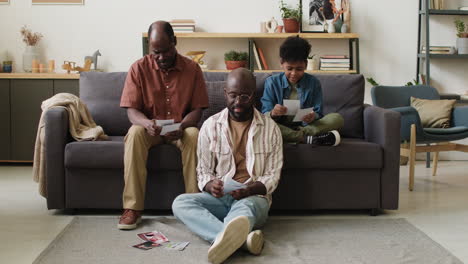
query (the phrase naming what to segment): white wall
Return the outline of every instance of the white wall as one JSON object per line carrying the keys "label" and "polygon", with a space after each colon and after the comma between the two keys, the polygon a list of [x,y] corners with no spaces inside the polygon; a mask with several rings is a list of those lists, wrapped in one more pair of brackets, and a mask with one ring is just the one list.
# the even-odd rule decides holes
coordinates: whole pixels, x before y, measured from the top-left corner
{"label": "white wall", "polygon": [[[239,0],[235,1],[215,0],[182,1],[128,0],[86,0],[84,6],[48,5],[31,5],[31,0],[10,0],[10,5],[0,5],[0,62],[8,55],[14,60],[14,68],[21,72],[24,46],[19,33],[21,26],[26,24],[34,31],[40,32],[45,36],[40,45],[45,59],[55,59],[57,67],[65,60],[72,60],[82,64],[84,56],[89,55],[99,48],[103,56],[99,58],[99,67],[107,71],[126,71],[132,62],[141,57],[141,33],[147,30],[148,25],[155,20],[169,20],[175,18],[194,18],[197,24],[197,31],[216,32],[259,32],[259,21],[265,21],[273,16],[280,21],[279,0]],[[416,69],[418,0],[351,0],[352,20],[352,31],[360,34],[361,73],[368,77],[372,77],[382,84],[393,85],[401,85],[414,78]],[[468,89],[468,62],[460,60],[435,60],[432,67],[433,85],[441,92],[462,93]],[[186,42],[180,40],[179,50],[198,49],[207,50],[206,63],[216,67],[222,64],[223,47],[246,49],[244,41],[218,41],[214,43],[199,41]],[[431,20],[431,40],[434,45],[455,45],[455,28],[453,22],[454,17],[439,16]],[[314,41],[313,52],[322,54],[338,48],[338,53],[347,53],[346,42],[334,42],[330,47],[330,42]],[[270,64],[275,63],[275,47],[263,42]],[[460,5],[468,5],[468,1],[456,0],[446,0],[448,6],[454,8]],[[468,154],[451,154],[446,157],[468,159]],[[370,103],[370,86],[366,85],[366,102]],[[297,0],[287,0],[284,2],[296,4]],[[467,22],[468,17],[460,17]]]}

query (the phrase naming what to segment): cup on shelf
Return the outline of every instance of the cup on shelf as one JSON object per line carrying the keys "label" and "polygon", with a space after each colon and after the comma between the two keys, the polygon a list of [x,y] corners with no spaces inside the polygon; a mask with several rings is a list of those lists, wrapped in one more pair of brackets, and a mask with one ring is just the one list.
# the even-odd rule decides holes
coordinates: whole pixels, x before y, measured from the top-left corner
{"label": "cup on shelf", "polygon": [[45,64],[39,64],[39,73],[46,73],[46,71]]}
{"label": "cup on shelf", "polygon": [[39,61],[37,59],[33,59],[32,62],[32,73],[39,73]]}
{"label": "cup on shelf", "polygon": [[48,63],[48,72],[50,73],[54,73],[55,71],[55,60],[49,60]]}
{"label": "cup on shelf", "polygon": [[3,72],[6,73],[11,73],[12,71],[12,61],[3,61]]}
{"label": "cup on shelf", "polygon": [[268,31],[266,27],[266,22],[260,22],[260,32],[263,33],[268,33]]}
{"label": "cup on shelf", "polygon": [[283,27],[285,26],[281,25],[278,25],[275,30],[276,33],[282,33],[283,31]]}

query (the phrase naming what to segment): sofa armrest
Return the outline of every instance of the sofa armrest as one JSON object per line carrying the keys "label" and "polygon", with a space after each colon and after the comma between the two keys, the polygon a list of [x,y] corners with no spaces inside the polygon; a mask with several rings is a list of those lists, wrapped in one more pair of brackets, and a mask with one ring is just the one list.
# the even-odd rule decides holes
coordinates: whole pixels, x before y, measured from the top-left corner
{"label": "sofa armrest", "polygon": [[464,126],[468,127],[468,106],[458,106],[453,108],[452,117],[452,122],[453,126]]}
{"label": "sofa armrest", "polygon": [[401,114],[401,121],[400,136],[401,142],[405,141],[409,142],[410,141],[411,133],[411,125],[414,124],[416,125],[416,138],[421,141],[424,137],[424,131],[421,122],[419,114],[416,109],[410,106],[406,106],[408,107],[403,107],[393,108],[389,109],[398,112]]}
{"label": "sofa armrest", "polygon": [[45,173],[47,189],[47,205],[48,209],[61,209],[65,208],[65,182],[64,155],[65,145],[72,140],[69,134],[68,112],[65,108],[50,108],[45,114],[45,136],[44,140],[45,164]]}
{"label": "sofa armrest", "polygon": [[394,111],[370,105],[365,105],[363,114],[364,122],[364,134],[365,140],[371,142],[379,144],[383,150],[383,167],[381,171],[381,209],[398,209],[399,183],[399,169],[400,147],[400,114]]}

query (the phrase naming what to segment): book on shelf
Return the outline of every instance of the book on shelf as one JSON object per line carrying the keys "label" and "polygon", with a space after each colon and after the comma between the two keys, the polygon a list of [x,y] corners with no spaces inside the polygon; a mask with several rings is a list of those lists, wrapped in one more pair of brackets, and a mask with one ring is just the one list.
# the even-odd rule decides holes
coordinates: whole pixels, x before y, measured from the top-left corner
{"label": "book on shelf", "polygon": [[257,48],[255,41],[252,42],[252,47],[254,55],[255,61],[257,65],[259,70],[263,70],[262,64],[261,64]]}
{"label": "book on shelf", "polygon": [[[455,54],[456,52],[455,48],[452,46],[430,46],[430,48],[429,52],[432,54]],[[421,51],[421,53],[426,53],[426,47],[424,46],[422,46]]]}
{"label": "book on shelf", "polygon": [[319,58],[326,59],[349,59],[348,56],[344,55],[324,55]]}
{"label": "book on shelf", "polygon": [[195,21],[191,19],[174,19],[169,22],[170,23],[172,27],[174,32],[187,33],[195,32]]}
{"label": "book on shelf", "polygon": [[349,71],[349,67],[336,68],[332,67],[320,67],[320,70],[323,71]]}
{"label": "book on shelf", "polygon": [[258,48],[258,52],[260,57],[261,62],[263,65],[264,70],[269,70],[268,64],[267,63],[262,49],[260,48]]}
{"label": "book on shelf", "polygon": [[337,67],[339,68],[348,67],[349,69],[350,65],[349,63],[320,63],[321,67]]}
{"label": "book on shelf", "polygon": [[348,63],[351,61],[348,59],[322,59],[321,57],[320,62],[329,63]]}
{"label": "book on shelf", "polygon": [[191,19],[174,19],[168,22],[172,25],[195,25],[195,20]]}

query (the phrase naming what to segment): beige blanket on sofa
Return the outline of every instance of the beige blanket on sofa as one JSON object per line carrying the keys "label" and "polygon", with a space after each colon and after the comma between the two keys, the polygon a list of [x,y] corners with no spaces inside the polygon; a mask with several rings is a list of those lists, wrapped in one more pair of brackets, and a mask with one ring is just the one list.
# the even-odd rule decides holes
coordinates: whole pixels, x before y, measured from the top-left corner
{"label": "beige blanket on sofa", "polygon": [[41,108],[42,112],[38,128],[36,139],[34,152],[33,175],[33,180],[39,183],[39,194],[47,198],[47,189],[45,173],[45,157],[44,152],[45,122],[44,117],[47,110],[53,107],[62,107],[67,110],[69,119],[69,132],[74,139],[78,141],[95,140],[105,140],[108,138],[101,127],[96,125],[85,104],[75,95],[67,93],[60,93],[42,102]]}

